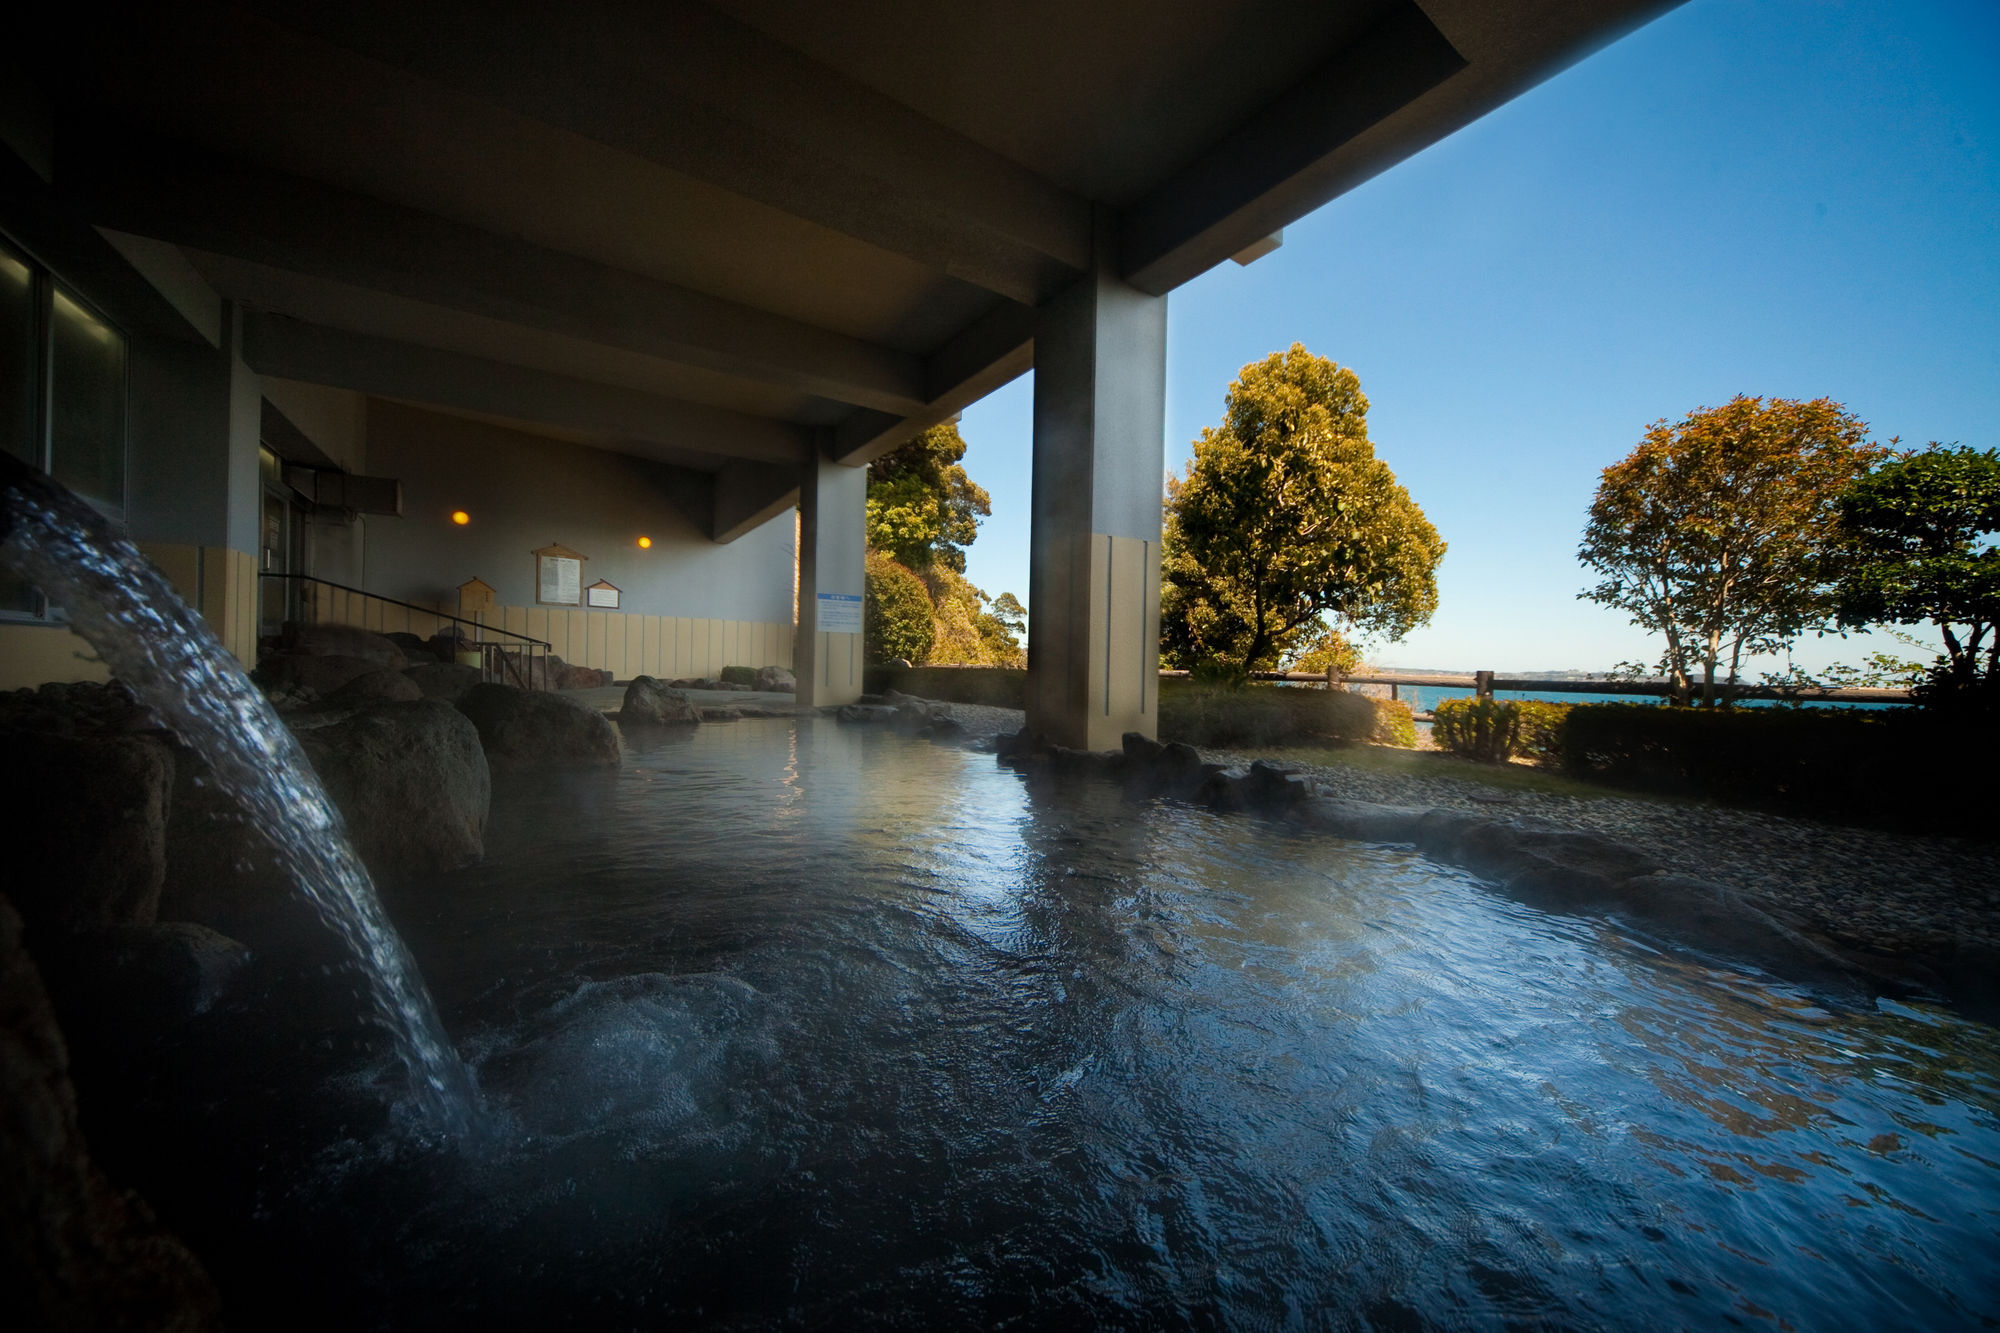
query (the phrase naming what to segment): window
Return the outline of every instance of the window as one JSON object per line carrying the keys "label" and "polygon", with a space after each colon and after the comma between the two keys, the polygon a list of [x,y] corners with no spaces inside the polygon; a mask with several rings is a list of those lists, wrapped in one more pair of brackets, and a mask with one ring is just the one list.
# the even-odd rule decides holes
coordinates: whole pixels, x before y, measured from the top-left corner
{"label": "window", "polygon": [[[126,446],[126,340],[120,332],[28,258],[0,242],[0,447],[40,468],[113,519],[122,521],[125,496]],[[49,619],[47,604],[26,586],[0,574],[0,618]]]}

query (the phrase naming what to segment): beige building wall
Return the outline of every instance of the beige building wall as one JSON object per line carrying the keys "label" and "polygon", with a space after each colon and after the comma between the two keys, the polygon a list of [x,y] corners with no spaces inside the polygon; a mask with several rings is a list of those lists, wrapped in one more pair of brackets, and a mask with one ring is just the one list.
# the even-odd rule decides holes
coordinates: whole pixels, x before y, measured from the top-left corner
{"label": "beige building wall", "polygon": [[0,625],[0,689],[32,688],[46,682],[101,681],[109,680],[108,669],[82,637],[63,626],[9,623]]}
{"label": "beige building wall", "polygon": [[[611,671],[619,682],[643,674],[665,679],[716,675],[724,666],[791,665],[794,627],[788,622],[755,622],[543,606],[505,606],[467,617],[478,624],[548,642],[551,651],[570,664]],[[403,632],[428,637],[450,624],[444,617],[456,613],[453,604],[436,604],[430,613],[379,598],[314,586],[315,602],[306,616],[313,623],[351,625],[380,633]]]}
{"label": "beige building wall", "polygon": [[[257,569],[254,555],[228,548],[162,543],[139,543],[139,550],[164,574],[185,602],[200,612],[226,648],[247,669],[255,663],[257,648]],[[86,641],[62,625],[0,624],[0,689],[31,687],[47,682],[106,681],[109,670]]]}

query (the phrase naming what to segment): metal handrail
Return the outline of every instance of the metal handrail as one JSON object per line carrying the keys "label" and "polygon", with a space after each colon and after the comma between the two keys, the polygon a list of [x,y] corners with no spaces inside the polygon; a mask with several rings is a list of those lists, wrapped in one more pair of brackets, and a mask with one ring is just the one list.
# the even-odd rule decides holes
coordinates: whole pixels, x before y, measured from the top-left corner
{"label": "metal handrail", "polygon": [[[536,689],[535,658],[540,656],[542,688],[552,687],[547,659],[554,651],[551,643],[520,633],[405,601],[315,576],[275,572],[259,572],[259,578],[313,584],[392,605],[456,625],[469,626],[475,631],[475,637],[458,639],[480,653],[482,679],[493,678],[504,684],[509,673],[522,688]],[[506,645],[489,641],[477,636],[486,633],[502,635],[525,646],[514,651],[525,653],[528,658],[526,674],[509,656]]]}

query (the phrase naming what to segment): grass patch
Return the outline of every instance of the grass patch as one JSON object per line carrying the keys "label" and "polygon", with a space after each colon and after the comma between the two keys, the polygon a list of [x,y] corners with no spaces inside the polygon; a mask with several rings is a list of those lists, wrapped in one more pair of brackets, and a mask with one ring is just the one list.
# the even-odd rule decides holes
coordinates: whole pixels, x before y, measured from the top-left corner
{"label": "grass patch", "polygon": [[1611,788],[1523,763],[1496,764],[1480,762],[1437,751],[1416,751],[1373,745],[1334,746],[1322,745],[1296,745],[1271,749],[1267,756],[1275,761],[1335,768],[1345,767],[1373,773],[1416,778],[1441,778],[1466,781],[1503,791],[1521,791],[1589,799],[1640,799],[1666,804],[1702,804],[1689,798]]}

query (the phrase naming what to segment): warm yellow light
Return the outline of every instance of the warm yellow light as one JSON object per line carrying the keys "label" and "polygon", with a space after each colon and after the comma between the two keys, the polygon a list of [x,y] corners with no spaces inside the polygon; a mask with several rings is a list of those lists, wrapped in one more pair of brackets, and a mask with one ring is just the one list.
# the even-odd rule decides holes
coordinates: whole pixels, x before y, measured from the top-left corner
{"label": "warm yellow light", "polygon": [[641,549],[649,548],[653,544],[649,536],[640,536],[637,540],[637,544]]}
{"label": "warm yellow light", "polygon": [[470,520],[470,516],[466,511],[460,510],[454,510],[451,515],[451,520],[454,524],[463,526],[469,524]]}

